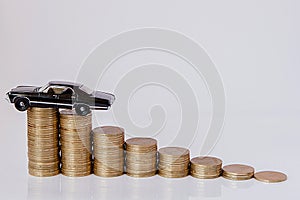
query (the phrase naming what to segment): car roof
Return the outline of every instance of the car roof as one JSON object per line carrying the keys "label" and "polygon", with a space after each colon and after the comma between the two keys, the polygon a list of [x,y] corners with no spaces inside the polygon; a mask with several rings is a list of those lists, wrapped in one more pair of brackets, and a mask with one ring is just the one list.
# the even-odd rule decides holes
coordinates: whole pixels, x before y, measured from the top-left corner
{"label": "car roof", "polygon": [[66,86],[75,87],[79,87],[83,85],[81,84],[72,82],[62,81],[51,81],[47,84],[52,85]]}

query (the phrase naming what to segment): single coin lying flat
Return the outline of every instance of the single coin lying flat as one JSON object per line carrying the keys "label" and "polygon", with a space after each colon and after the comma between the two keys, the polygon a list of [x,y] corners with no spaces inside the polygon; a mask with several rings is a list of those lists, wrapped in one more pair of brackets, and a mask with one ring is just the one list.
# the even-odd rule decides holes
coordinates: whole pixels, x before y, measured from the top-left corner
{"label": "single coin lying flat", "polygon": [[254,174],[254,177],[256,180],[268,183],[274,183],[281,182],[287,180],[287,175],[284,174],[284,173],[273,171],[260,171],[262,172],[258,172]]}

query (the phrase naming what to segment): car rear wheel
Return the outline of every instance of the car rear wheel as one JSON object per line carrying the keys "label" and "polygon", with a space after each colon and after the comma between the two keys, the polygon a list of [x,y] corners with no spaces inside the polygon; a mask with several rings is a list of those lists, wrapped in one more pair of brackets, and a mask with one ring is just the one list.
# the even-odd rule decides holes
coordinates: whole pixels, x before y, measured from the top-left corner
{"label": "car rear wheel", "polygon": [[84,104],[76,104],[75,106],[75,110],[78,115],[84,116],[90,113],[91,111],[90,112],[90,107],[88,105]]}
{"label": "car rear wheel", "polygon": [[20,111],[26,111],[28,108],[30,104],[29,105],[29,100],[27,98],[23,98],[23,97],[21,98],[17,98],[15,101],[15,108]]}

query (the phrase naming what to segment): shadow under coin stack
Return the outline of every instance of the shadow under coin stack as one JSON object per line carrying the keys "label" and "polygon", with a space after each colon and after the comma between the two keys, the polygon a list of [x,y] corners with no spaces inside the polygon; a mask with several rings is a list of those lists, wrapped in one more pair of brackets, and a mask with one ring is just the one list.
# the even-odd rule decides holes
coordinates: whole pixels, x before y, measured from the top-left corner
{"label": "shadow under coin stack", "polygon": [[246,165],[238,164],[231,164],[233,165],[228,165],[223,167],[223,172],[222,176],[227,179],[234,180],[247,180],[252,178],[254,174],[254,168],[250,166]]}
{"label": "shadow under coin stack", "polygon": [[158,174],[161,176],[168,178],[178,178],[187,176],[189,172],[189,167],[190,155],[189,150],[184,148],[178,147],[165,147],[158,150],[159,155]]}
{"label": "shadow under coin stack", "polygon": [[56,175],[60,173],[59,165],[59,148],[58,113],[58,109],[52,108],[44,108],[32,107],[27,110],[28,134],[28,151],[29,163],[28,161],[29,174],[35,176],[43,177]]}
{"label": "shadow under coin stack", "polygon": [[196,177],[194,178],[207,179],[215,178],[219,177],[222,171],[222,160],[218,159],[219,158],[205,156],[203,157],[196,157],[192,159],[191,160],[190,172],[191,176]]}
{"label": "shadow under coin stack", "polygon": [[91,144],[92,115],[90,114],[83,116],[77,115],[74,110],[64,110],[60,112],[60,129],[61,145],[62,165],[61,170],[63,175],[75,177],[86,176],[90,174],[92,169]]}
{"label": "shadow under coin stack", "polygon": [[92,134],[93,134],[94,168],[94,174],[98,176],[107,177],[119,176],[123,174],[124,168],[124,151],[123,147],[124,143],[124,129],[119,127],[109,126],[104,126],[93,129]]}
{"label": "shadow under coin stack", "polygon": [[155,139],[149,138],[133,138],[126,140],[126,168],[127,174],[128,176],[137,177],[149,177],[155,175],[157,170],[156,168],[157,162],[157,142]]}

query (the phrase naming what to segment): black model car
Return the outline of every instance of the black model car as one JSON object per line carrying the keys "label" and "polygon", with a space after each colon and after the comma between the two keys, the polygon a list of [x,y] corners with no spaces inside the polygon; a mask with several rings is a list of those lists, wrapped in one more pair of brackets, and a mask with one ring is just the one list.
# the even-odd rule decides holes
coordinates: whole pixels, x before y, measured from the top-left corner
{"label": "black model car", "polygon": [[82,115],[87,115],[91,109],[100,110],[107,110],[113,103],[116,97],[112,94],[99,91],[93,91],[81,84],[74,83],[61,81],[51,81],[46,85],[42,87],[28,86],[19,86],[12,89],[6,94],[10,102],[15,104],[16,109],[20,111],[26,111],[30,106],[35,107],[50,107],[65,108],[70,109],[75,108],[77,114]]}

